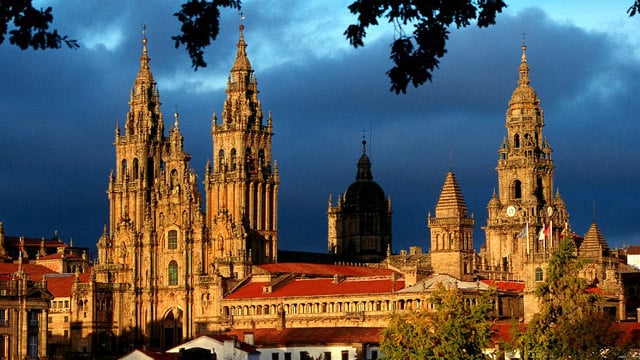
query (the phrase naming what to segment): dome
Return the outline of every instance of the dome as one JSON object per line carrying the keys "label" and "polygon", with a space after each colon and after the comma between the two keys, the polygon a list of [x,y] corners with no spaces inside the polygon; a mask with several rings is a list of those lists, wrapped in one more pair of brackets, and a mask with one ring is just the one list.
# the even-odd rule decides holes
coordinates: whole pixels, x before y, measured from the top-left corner
{"label": "dome", "polygon": [[371,171],[371,164],[369,159],[364,151],[358,162],[358,168],[356,177],[356,181],[351,184],[347,189],[344,196],[345,200],[344,205],[347,207],[356,207],[361,210],[376,210],[386,206],[385,203],[385,196],[381,186],[374,181]]}

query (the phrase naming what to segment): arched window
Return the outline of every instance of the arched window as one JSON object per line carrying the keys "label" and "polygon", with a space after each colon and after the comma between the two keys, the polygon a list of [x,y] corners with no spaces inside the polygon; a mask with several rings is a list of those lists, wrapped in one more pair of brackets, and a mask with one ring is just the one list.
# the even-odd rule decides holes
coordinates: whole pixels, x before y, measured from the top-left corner
{"label": "arched window", "polygon": [[175,169],[173,169],[170,174],[170,188],[173,189],[174,189],[175,186],[178,186],[178,171]]}
{"label": "arched window", "polygon": [[543,281],[543,270],[539,267],[535,269],[535,281]]}
{"label": "arched window", "polygon": [[225,156],[223,148],[219,150],[218,158],[219,166],[218,171],[224,171],[224,165],[225,163],[224,154]]}
{"label": "arched window", "polygon": [[520,138],[519,134],[515,134],[514,137],[514,148],[519,148],[520,146]]}
{"label": "arched window", "polygon": [[258,153],[259,166],[264,166],[265,158],[265,154],[263,149],[260,149]]}
{"label": "arched window", "polygon": [[123,159],[121,163],[121,175],[123,180],[126,179],[127,171],[127,160],[125,159]]}
{"label": "arched window", "polygon": [[167,234],[167,248],[170,249],[177,249],[177,231],[175,230],[170,230]]}
{"label": "arched window", "polygon": [[512,198],[517,200],[520,199],[521,199],[522,195],[522,188],[521,190],[522,184],[520,180],[516,180],[513,182],[512,189]]}
{"label": "arched window", "polygon": [[168,268],[168,285],[173,286],[178,285],[178,266],[177,261],[173,260],[169,263]]}
{"label": "arched window", "polygon": [[139,170],[138,159],[136,158],[134,158],[133,163],[133,170],[132,168],[133,174],[133,178],[137,180],[139,176]]}
{"label": "arched window", "polygon": [[231,171],[235,171],[236,169],[236,149],[232,147],[230,155]]}

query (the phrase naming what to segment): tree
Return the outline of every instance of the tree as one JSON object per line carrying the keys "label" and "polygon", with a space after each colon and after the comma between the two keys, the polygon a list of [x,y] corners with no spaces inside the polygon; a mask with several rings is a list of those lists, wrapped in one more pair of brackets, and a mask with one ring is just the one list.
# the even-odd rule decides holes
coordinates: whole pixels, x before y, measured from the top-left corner
{"label": "tree", "polygon": [[[446,46],[451,26],[468,27],[473,21],[480,27],[486,27],[495,24],[496,17],[507,5],[503,0],[461,0],[439,1],[409,0],[355,0],[348,8],[357,18],[357,22],[348,26],[344,33],[351,45],[357,48],[363,46],[367,28],[378,25],[383,20],[394,25],[395,37],[392,43],[390,58],[395,65],[387,71],[391,84],[390,90],[397,94],[405,93],[409,84],[418,87],[431,80],[433,72],[438,68],[440,59],[446,54]],[[2,44],[9,29],[9,24],[13,24],[9,39],[11,43],[23,49],[31,48],[35,49],[60,48],[63,44],[71,48],[78,48],[77,41],[58,34],[57,30],[48,30],[53,18],[51,7],[38,10],[32,6],[32,0],[1,0],[0,5],[0,44]],[[204,59],[204,50],[218,37],[220,8],[241,9],[241,0],[185,0],[179,11],[174,14],[181,24],[181,34],[172,37],[177,48],[184,46],[192,62],[192,67],[196,70],[207,65]],[[627,10],[628,16],[634,16],[640,12],[640,0],[636,0]],[[409,35],[405,30],[408,25],[413,29]]]}
{"label": "tree", "polygon": [[53,20],[52,8],[42,9],[38,10],[32,6],[32,0],[2,0],[0,3],[0,44],[3,43],[8,31],[10,44],[18,46],[23,50],[28,48],[39,49],[53,49],[60,48],[63,44],[70,48],[76,48],[79,46],[76,40],[70,39],[66,36],[59,35],[57,30],[49,30],[49,27]]}
{"label": "tree", "polygon": [[492,310],[489,292],[479,299],[477,305],[468,305],[457,288],[447,289],[439,283],[427,301],[434,306],[431,310],[426,307],[418,311],[412,311],[405,313],[396,313],[392,315],[388,327],[382,332],[380,349],[389,360],[419,359],[487,359],[482,350],[488,343],[492,335],[490,317]]}
{"label": "tree", "polygon": [[621,333],[612,317],[601,310],[598,306],[600,300],[599,296],[587,290],[587,281],[577,275],[582,265],[575,256],[575,244],[569,236],[565,236],[558,248],[551,256],[546,274],[546,280],[536,288],[535,294],[539,302],[540,310],[525,327],[524,332],[516,328],[515,346],[521,353],[523,358],[544,359],[616,359],[625,352],[625,345],[621,340]]}

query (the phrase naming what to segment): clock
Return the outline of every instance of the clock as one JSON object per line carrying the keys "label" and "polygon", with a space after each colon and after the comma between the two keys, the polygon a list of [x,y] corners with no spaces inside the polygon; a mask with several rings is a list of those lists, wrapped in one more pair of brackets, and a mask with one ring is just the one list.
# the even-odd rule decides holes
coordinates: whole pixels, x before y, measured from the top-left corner
{"label": "clock", "polygon": [[514,206],[510,206],[506,209],[506,213],[509,217],[513,217],[515,215],[516,211],[515,207]]}

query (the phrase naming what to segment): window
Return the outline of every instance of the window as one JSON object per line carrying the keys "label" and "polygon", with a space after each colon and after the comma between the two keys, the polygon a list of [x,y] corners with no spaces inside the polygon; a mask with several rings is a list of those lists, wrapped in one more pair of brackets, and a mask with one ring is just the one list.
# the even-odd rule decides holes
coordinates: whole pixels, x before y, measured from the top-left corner
{"label": "window", "polygon": [[324,351],[323,358],[325,360],[331,360],[331,352],[327,351],[325,353]]}
{"label": "window", "polygon": [[348,350],[343,350],[341,353],[341,360],[348,360],[349,358]]}
{"label": "window", "polygon": [[522,195],[522,188],[521,190],[522,185],[521,181],[517,180],[516,179],[513,183],[512,188],[512,193],[513,199],[521,199]]}
{"label": "window", "polygon": [[38,326],[38,320],[39,312],[34,310],[30,310],[28,313],[28,326],[33,328],[37,328]]}
{"label": "window", "polygon": [[177,231],[175,230],[170,230],[167,235],[167,248],[170,249],[177,249]]}
{"label": "window", "polygon": [[6,316],[5,309],[0,309],[0,326],[3,326],[7,324],[6,320]]}
{"label": "window", "polygon": [[373,360],[377,360],[378,358],[378,351],[376,350],[372,350],[371,353],[371,359]]}
{"label": "window", "polygon": [[69,330],[66,330],[65,328],[64,333],[64,338],[68,338],[69,334]]}
{"label": "window", "polygon": [[178,266],[177,261],[173,260],[169,263],[168,270],[168,279],[169,285],[178,285]]}
{"label": "window", "polygon": [[277,353],[272,353],[271,356],[272,354],[271,359],[274,360],[279,360],[279,354]]}
{"label": "window", "polygon": [[133,177],[136,181],[138,178],[139,167],[138,164],[138,159],[136,158],[134,158],[133,163],[133,167],[132,172],[133,170]]}
{"label": "window", "polygon": [[34,359],[38,358],[38,335],[36,334],[31,334],[29,335],[28,336],[28,341],[27,354],[29,358]]}
{"label": "window", "polygon": [[543,270],[539,267],[535,269],[535,281],[543,281]]}
{"label": "window", "polygon": [[68,316],[64,316],[64,322],[67,323],[69,322],[69,317]]}
{"label": "window", "polygon": [[291,353],[289,352],[285,352],[284,355],[284,360],[291,360],[292,356],[291,358]]}

